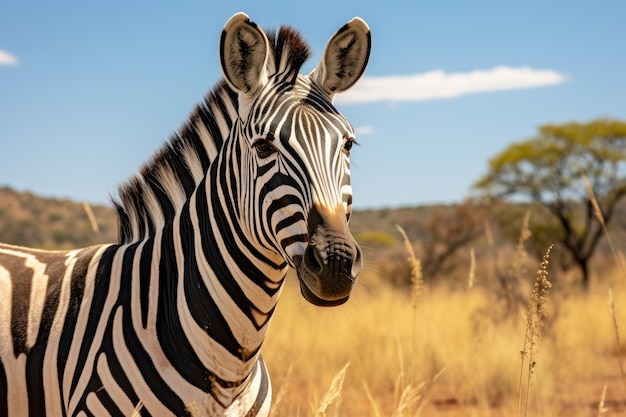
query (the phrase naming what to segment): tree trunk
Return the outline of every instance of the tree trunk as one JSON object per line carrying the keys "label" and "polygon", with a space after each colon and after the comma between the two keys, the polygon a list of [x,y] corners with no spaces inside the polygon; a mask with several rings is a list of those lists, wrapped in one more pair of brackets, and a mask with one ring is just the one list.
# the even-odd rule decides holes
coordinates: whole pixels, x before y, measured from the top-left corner
{"label": "tree trunk", "polygon": [[583,290],[588,293],[589,287],[589,258],[587,257],[583,257],[585,258],[576,259],[576,261],[580,269],[582,277],[582,282]]}

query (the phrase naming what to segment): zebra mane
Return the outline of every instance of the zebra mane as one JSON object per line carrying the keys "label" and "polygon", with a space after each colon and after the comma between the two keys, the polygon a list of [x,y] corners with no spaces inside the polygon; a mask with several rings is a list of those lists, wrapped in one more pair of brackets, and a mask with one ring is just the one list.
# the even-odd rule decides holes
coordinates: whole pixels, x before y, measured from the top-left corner
{"label": "zebra mane", "polygon": [[[238,98],[223,79],[206,96],[203,101],[196,106],[186,121],[139,171],[118,188],[118,198],[113,198],[113,203],[118,214],[118,243],[137,242],[153,234],[173,219],[177,212],[183,207],[206,174],[212,161],[216,158],[224,141],[228,138],[232,126],[238,115]],[[267,65],[268,75],[281,74],[281,81],[295,82],[301,67],[310,55],[310,49],[298,32],[291,28],[282,26],[277,34],[273,31],[266,33],[272,50]]]}

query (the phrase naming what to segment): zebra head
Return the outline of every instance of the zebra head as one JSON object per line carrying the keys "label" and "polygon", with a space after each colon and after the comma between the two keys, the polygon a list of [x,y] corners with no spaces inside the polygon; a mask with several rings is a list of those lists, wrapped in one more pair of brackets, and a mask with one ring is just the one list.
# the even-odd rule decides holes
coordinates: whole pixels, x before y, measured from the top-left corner
{"label": "zebra head", "polygon": [[225,25],[220,44],[220,57],[225,80],[238,95],[238,119],[233,129],[240,139],[241,184],[239,188],[240,213],[252,237],[259,245],[276,253],[289,265],[296,269],[304,299],[319,306],[333,306],[345,303],[362,268],[361,250],[348,228],[351,213],[352,193],[350,182],[350,151],[356,139],[352,126],[332,104],[334,94],[346,90],[356,83],[363,73],[369,57],[371,43],[369,27],[361,18],[354,18],[333,35],[326,46],[320,64],[308,75],[299,74],[300,68],[309,55],[308,47],[293,29],[282,28],[278,34],[264,32],[242,12],[233,16]]}

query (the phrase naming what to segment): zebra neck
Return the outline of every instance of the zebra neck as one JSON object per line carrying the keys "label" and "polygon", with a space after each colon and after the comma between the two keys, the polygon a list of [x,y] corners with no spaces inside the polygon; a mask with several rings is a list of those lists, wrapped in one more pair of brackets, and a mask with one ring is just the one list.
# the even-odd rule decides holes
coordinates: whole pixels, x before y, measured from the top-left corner
{"label": "zebra neck", "polygon": [[[146,350],[150,346],[159,347],[156,353],[150,352],[149,356],[155,358],[164,357],[164,362],[156,360],[155,364],[167,363],[187,382],[202,391],[224,408],[231,404],[249,383],[279,294],[282,281],[271,294],[252,283],[259,277],[243,278],[240,271],[234,269],[230,256],[225,252],[230,246],[222,221],[215,222],[206,211],[206,201],[200,204],[203,192],[198,193],[172,223],[141,244],[129,245],[125,251],[136,250],[135,259],[144,258],[139,252],[152,253],[151,265],[140,266],[149,276],[150,288],[145,291],[149,296],[135,301],[142,307],[132,311],[147,311],[147,319],[142,326],[158,340],[158,344],[146,344]],[[185,401],[196,402],[197,398],[186,398],[181,387],[181,398]],[[176,376],[171,382],[172,386],[182,386]],[[235,258],[235,264],[246,265],[240,259]],[[142,306],[146,299],[150,300],[150,306]],[[146,278],[139,278],[135,281],[144,282]]]}
{"label": "zebra neck", "polygon": [[161,303],[174,309],[176,314],[164,313],[162,329],[170,335],[162,338],[174,349],[186,351],[179,359],[171,359],[182,362],[178,372],[192,374],[186,377],[208,390],[215,390],[214,380],[222,390],[238,391],[253,370],[280,294],[287,267],[285,263],[275,265],[248,237],[241,227],[230,197],[221,190],[219,170],[220,164],[216,164],[174,220],[158,234],[161,238],[160,273],[167,276],[160,276],[161,287],[166,289],[161,296]]}
{"label": "zebra neck", "polygon": [[145,327],[150,328],[153,322],[165,360],[187,381],[205,392],[209,392],[221,405],[228,405],[247,385],[256,363],[280,293],[288,264],[269,249],[261,247],[253,238],[240,217],[238,196],[239,184],[232,178],[240,178],[240,163],[233,161],[241,152],[236,141],[229,139],[187,200],[143,244],[144,250],[152,254],[148,273],[151,289],[144,292],[154,294],[151,288],[158,288],[158,301],[154,302],[153,296],[142,298],[151,300],[151,306],[158,304],[158,309],[143,305],[134,311],[147,312],[142,320]]}

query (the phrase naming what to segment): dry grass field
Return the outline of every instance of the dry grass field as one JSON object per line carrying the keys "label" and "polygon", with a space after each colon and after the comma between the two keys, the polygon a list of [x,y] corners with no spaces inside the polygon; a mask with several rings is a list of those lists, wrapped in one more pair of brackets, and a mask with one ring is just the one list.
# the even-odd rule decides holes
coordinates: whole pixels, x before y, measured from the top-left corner
{"label": "dry grass field", "polygon": [[[357,230],[369,233],[365,270],[351,299],[343,306],[324,309],[309,305],[300,294],[295,274],[289,275],[262,351],[272,378],[273,398],[272,417],[348,417],[485,416],[489,417],[626,416],[626,267],[617,267],[626,240],[623,225],[614,231],[618,248],[594,258],[594,271],[589,292],[581,292],[577,279],[559,271],[554,262],[545,268],[524,251],[525,232],[515,248],[508,244],[495,244],[493,237],[476,241],[476,249],[456,254],[458,268],[423,286],[403,287],[411,275],[418,278],[416,258],[407,258],[406,248],[392,236],[396,224],[419,223],[433,214],[407,210],[358,213]],[[98,233],[94,233],[81,204],[42,198],[0,187],[0,234],[9,243],[58,248],[73,247],[115,240],[115,215],[109,207],[93,208],[100,225]],[[552,285],[547,294],[538,291],[533,299],[533,284],[547,272]],[[529,314],[528,300],[534,300],[531,312],[540,308],[543,314]],[[559,256],[557,247],[551,256]]]}
{"label": "dry grass field", "polygon": [[[289,276],[263,351],[272,379],[274,402],[273,416],[411,417],[416,416],[626,416],[626,379],[621,368],[626,366],[626,278],[622,272],[614,271],[598,280],[588,294],[553,287],[544,304],[545,316],[538,325],[532,346],[526,346],[526,359],[522,363],[521,354],[528,325],[527,310],[523,308],[516,314],[506,314],[500,299],[485,286],[480,286],[480,275],[472,288],[443,286],[425,287],[414,303],[408,293],[380,283],[370,284],[367,275],[347,305],[332,309],[319,309],[307,304],[300,296],[295,276]],[[621,331],[621,346],[618,347],[615,323]],[[612,293],[615,314],[611,315],[609,289]],[[535,282],[535,273],[529,273],[528,284]],[[532,360],[532,374],[529,382],[528,371]]]}

